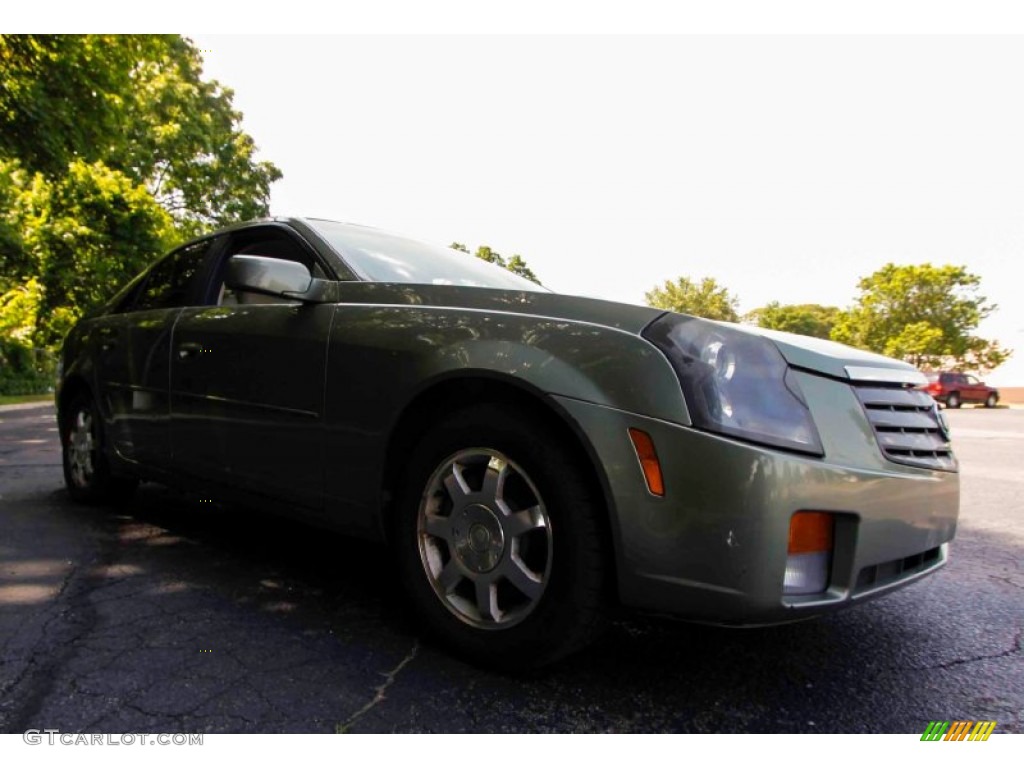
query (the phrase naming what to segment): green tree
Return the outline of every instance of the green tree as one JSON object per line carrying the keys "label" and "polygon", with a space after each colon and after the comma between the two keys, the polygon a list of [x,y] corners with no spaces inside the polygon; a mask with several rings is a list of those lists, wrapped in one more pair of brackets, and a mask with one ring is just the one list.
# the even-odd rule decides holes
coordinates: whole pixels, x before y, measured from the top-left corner
{"label": "green tree", "polygon": [[257,161],[253,139],[241,130],[241,115],[232,106],[232,91],[202,77],[201,56],[190,40],[175,35],[0,35],[0,308],[0,348],[8,374],[36,346],[53,349],[76,318],[101,304],[122,284],[172,244],[201,230],[267,214],[270,184],[281,175],[271,163]]}
{"label": "green tree", "polygon": [[232,91],[202,78],[201,55],[188,39],[175,35],[2,35],[0,45],[0,156],[20,160],[25,170],[53,178],[63,175],[72,161],[101,162],[147,188],[171,215],[184,234],[268,214],[269,185],[282,175],[272,163],[256,161],[254,140],[240,128],[242,115],[232,107]]}
{"label": "green tree", "polygon": [[5,291],[30,275],[31,268],[23,241],[24,203],[26,191],[33,178],[23,170],[17,161],[0,159],[0,293]]}
{"label": "green tree", "polygon": [[757,324],[761,327],[820,338],[829,339],[840,310],[836,307],[813,304],[783,305],[778,302],[772,302],[767,305],[751,312],[744,316],[744,320]]}
{"label": "green tree", "polygon": [[[502,267],[522,277],[540,285],[540,281],[532,270],[520,255],[515,254],[507,259],[486,245],[480,245],[474,255],[478,258]],[[465,244],[454,242],[448,247],[469,254],[470,250]]]}
{"label": "green tree", "polygon": [[0,337],[13,346],[20,346],[27,349],[33,347],[33,338],[36,331],[39,309],[43,293],[42,285],[35,279],[30,279],[25,284],[14,287],[0,295]]}
{"label": "green tree", "polygon": [[41,285],[35,278],[0,294],[0,395],[42,392],[52,385],[52,357],[35,348],[34,342],[43,290]]}
{"label": "green tree", "polygon": [[662,287],[657,286],[645,294],[645,300],[649,306],[716,320],[738,322],[739,318],[737,310],[738,298],[733,296],[713,278],[705,277],[698,283],[686,277],[679,277],[675,282],[666,281]]}
{"label": "green tree", "polygon": [[934,266],[930,264],[899,266],[891,263],[859,281],[860,294],[852,308],[839,314],[831,335],[835,340],[905,360],[918,367],[933,368],[951,368],[984,371],[997,367],[1012,353],[993,341],[974,335],[978,325],[997,308],[980,294],[980,278],[970,273],[962,266]]}
{"label": "green tree", "polygon": [[170,216],[143,187],[125,175],[102,164],[72,161],[66,175],[50,183],[38,175],[21,197],[23,217],[21,230],[30,278],[23,283],[28,286],[34,279],[41,287],[34,338],[39,345],[54,347],[76,320],[108,299],[117,287],[125,283],[170,246],[177,236]]}
{"label": "green tree", "polygon": [[109,154],[113,146],[124,143],[124,100],[131,97],[131,72],[137,60],[153,56],[142,49],[151,47],[155,37],[132,35],[0,35],[0,153],[9,158],[18,158],[29,171],[51,176],[60,175],[74,158]]}

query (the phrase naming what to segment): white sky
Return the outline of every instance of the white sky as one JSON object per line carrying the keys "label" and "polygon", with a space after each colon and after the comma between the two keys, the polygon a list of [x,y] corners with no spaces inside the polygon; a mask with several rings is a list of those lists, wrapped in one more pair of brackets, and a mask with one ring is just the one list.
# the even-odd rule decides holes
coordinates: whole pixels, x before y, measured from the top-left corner
{"label": "white sky", "polygon": [[1019,351],[1016,359],[987,378],[995,384],[1024,386],[1024,306],[1017,297],[1024,286],[1024,37],[621,37],[499,36],[270,37],[189,35],[205,52],[206,74],[232,88],[247,131],[285,176],[272,190],[273,214],[316,215],[381,227],[435,243],[488,244],[505,255],[519,253],[553,290],[639,303],[649,288],[680,275],[714,277],[740,299],[743,312],[771,301],[849,305],[859,279],[888,261],[963,264],[983,278],[982,291],[1001,308],[981,329]]}

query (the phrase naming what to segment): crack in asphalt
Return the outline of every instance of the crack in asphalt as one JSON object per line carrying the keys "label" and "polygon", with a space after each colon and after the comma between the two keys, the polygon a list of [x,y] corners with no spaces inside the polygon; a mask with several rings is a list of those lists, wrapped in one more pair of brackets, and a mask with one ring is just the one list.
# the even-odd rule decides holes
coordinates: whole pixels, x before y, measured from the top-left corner
{"label": "crack in asphalt", "polygon": [[1012,647],[999,653],[981,655],[972,657],[957,659],[939,664],[911,668],[918,671],[944,669],[948,669],[977,662],[1008,657],[1022,652],[1024,648],[1024,629],[1018,627],[1013,640]]}
{"label": "crack in asphalt", "polygon": [[[160,721],[168,719],[174,722],[174,726],[178,732],[185,732],[184,719],[188,714],[162,713],[148,711],[140,706],[131,701],[123,703],[124,707],[134,711],[144,716]],[[162,725],[158,727],[167,727]]]}
{"label": "crack in asphalt", "polygon": [[991,580],[998,581],[1012,587],[1019,589],[1024,589],[1024,585],[1020,584],[1008,577],[993,575],[988,576]]}
{"label": "crack in asphalt", "polygon": [[409,653],[391,670],[383,674],[385,678],[384,682],[376,688],[373,699],[353,714],[347,720],[336,727],[336,733],[347,733],[352,725],[385,700],[387,691],[394,683],[397,677],[405,667],[415,659],[419,650],[419,641],[415,640]]}
{"label": "crack in asphalt", "polygon": [[[40,637],[54,641],[32,652],[22,673],[3,693],[7,694],[27,682],[29,690],[21,697],[20,705],[9,719],[9,730],[13,732],[26,731],[31,725],[32,719],[38,714],[56,684],[57,672],[69,662],[79,651],[78,641],[86,635],[96,623],[97,615],[95,609],[88,602],[88,594],[91,588],[87,576],[81,580],[76,579],[83,568],[71,568],[54,598],[55,605],[60,606],[61,598],[67,597],[66,605],[48,618],[41,627]],[[69,629],[78,625],[71,637],[62,642],[55,635],[61,634],[62,627],[55,630],[50,629],[60,619],[65,619]],[[44,662],[40,663],[38,659],[43,652],[53,654]],[[54,653],[54,644],[60,649]]]}
{"label": "crack in asphalt", "polygon": [[282,710],[272,698],[268,697],[262,688],[254,686],[251,689],[254,694],[268,709],[276,714],[277,718],[265,720],[263,724],[264,728],[267,722],[280,722],[282,723],[289,722],[293,715]]}
{"label": "crack in asphalt", "polygon": [[258,732],[266,729],[267,724],[281,722],[276,720],[267,720],[257,721],[240,714],[222,713],[218,713],[217,715],[208,717],[215,717],[235,721],[240,721],[244,726],[246,731],[251,732]]}
{"label": "crack in asphalt", "polygon": [[[218,718],[227,718],[243,724],[245,730],[265,729],[268,724],[289,722],[289,716],[257,686],[252,685],[252,666],[229,650],[226,654],[242,670],[226,681],[223,676],[196,675],[194,665],[181,679],[188,680],[221,681],[221,685],[187,706],[169,709],[150,709],[138,703],[151,687],[135,689],[118,702],[118,708],[124,708],[161,722],[166,721],[173,723],[179,732],[205,732],[205,729],[195,727],[195,720],[206,722]],[[268,708],[276,717],[256,720],[237,713],[209,712],[209,705],[224,696],[242,689],[248,690]],[[116,715],[116,710],[104,712],[86,726],[86,731]],[[300,667],[309,664],[308,659],[301,662],[280,666],[278,670]],[[158,646],[146,646],[148,650]],[[161,646],[170,649],[177,646]]]}
{"label": "crack in asphalt", "polygon": [[[102,528],[93,531],[93,555],[87,562],[72,567],[65,575],[38,630],[39,641],[26,658],[24,668],[16,678],[4,686],[0,695],[16,694],[17,704],[9,711],[4,728],[14,733],[32,727],[32,722],[42,711],[59,682],[60,674],[80,655],[104,646],[100,631],[102,623],[95,594],[136,576],[130,573],[110,580],[104,576],[115,563],[119,547],[110,530]],[[95,695],[81,686],[77,675],[71,675],[68,683],[73,691]],[[101,666],[105,670],[118,661],[122,646],[110,650],[117,654]]]}

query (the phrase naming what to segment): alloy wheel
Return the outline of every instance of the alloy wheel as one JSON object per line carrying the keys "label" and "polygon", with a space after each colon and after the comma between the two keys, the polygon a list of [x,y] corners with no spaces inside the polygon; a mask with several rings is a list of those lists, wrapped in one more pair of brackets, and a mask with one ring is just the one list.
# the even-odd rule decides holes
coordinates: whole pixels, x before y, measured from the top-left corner
{"label": "alloy wheel", "polygon": [[522,621],[536,609],[550,581],[552,554],[552,529],[545,504],[532,480],[521,467],[499,451],[486,448],[470,448],[450,456],[439,464],[428,480],[419,508],[417,534],[421,564],[435,593],[448,610],[465,624],[484,629],[505,629]]}
{"label": "alloy wheel", "polygon": [[69,432],[66,448],[71,479],[78,488],[87,489],[92,485],[95,469],[95,459],[96,443],[94,422],[91,411],[85,408],[80,408],[75,411]]}

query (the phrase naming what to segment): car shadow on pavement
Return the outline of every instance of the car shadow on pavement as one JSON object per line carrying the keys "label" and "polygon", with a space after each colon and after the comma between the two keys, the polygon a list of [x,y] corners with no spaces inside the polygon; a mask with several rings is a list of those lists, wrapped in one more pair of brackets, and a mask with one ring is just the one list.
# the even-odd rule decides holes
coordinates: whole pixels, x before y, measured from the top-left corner
{"label": "car shadow on pavement", "polygon": [[[985,551],[992,573],[961,574],[957,559],[939,574],[889,597],[819,620],[772,628],[739,630],[700,626],[634,615],[621,616],[595,646],[537,674],[510,676],[474,668],[419,639],[393,575],[387,549],[241,507],[216,505],[154,485],[144,485],[128,507],[81,510],[54,493],[60,513],[86,520],[101,540],[95,556],[67,591],[73,608],[91,618],[65,633],[74,651],[53,670],[44,701],[16,721],[27,728],[47,714],[46,727],[136,730],[154,728],[211,731],[347,731],[536,732],[540,731],[799,732],[919,732],[929,719],[959,717],[1012,721],[1020,707],[999,692],[1000,666],[1020,660],[1021,546],[982,531],[961,531],[960,549]],[[55,712],[48,701],[78,701]]]}

